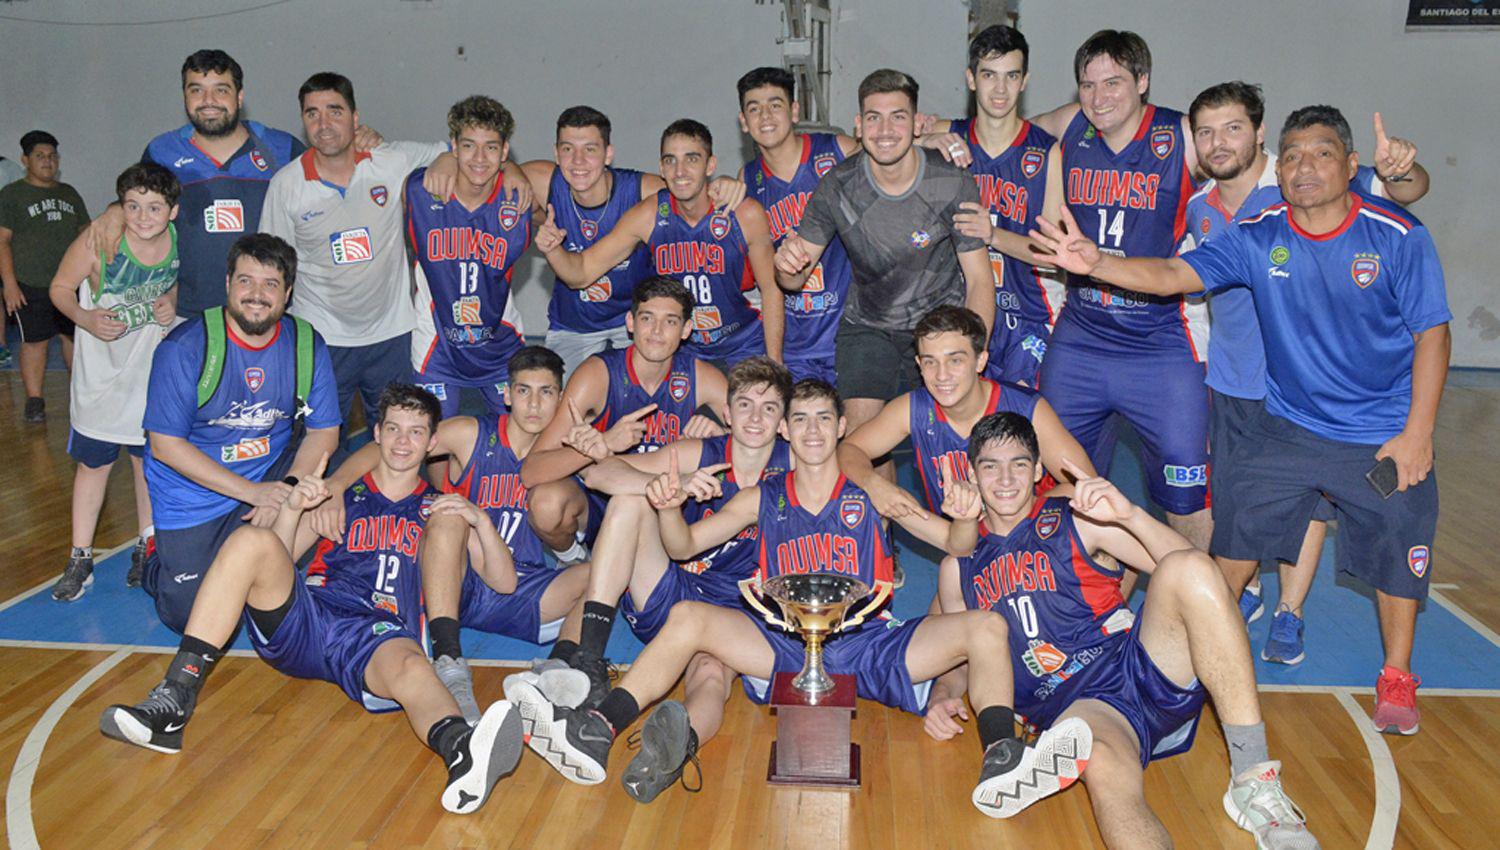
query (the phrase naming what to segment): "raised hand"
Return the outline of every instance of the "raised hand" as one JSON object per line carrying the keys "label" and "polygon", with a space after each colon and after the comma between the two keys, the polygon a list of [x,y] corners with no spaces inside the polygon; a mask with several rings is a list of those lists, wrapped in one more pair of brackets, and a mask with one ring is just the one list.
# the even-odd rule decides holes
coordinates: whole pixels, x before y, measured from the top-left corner
{"label": "raised hand", "polygon": [[669,470],[648,483],[645,494],[650,504],[657,510],[667,510],[680,507],[687,500],[687,494],[681,485],[678,457],[675,445],[666,448],[669,453]]}
{"label": "raised hand", "polygon": [[941,508],[942,512],[954,520],[975,520],[979,518],[983,507],[979,489],[972,481],[961,476],[955,476],[948,465],[942,467],[941,482],[944,496]]}
{"label": "raised hand", "polygon": [[682,437],[689,439],[702,439],[712,437],[721,436],[728,433],[728,429],[706,416],[694,414],[684,426],[682,432]]}
{"label": "raised hand", "polygon": [[1092,521],[1104,524],[1123,523],[1131,517],[1136,508],[1108,479],[1088,475],[1069,459],[1064,458],[1061,465],[1063,470],[1075,479],[1074,490],[1070,503],[1074,511]]}
{"label": "raised hand", "polygon": [[805,241],[794,231],[790,231],[777,250],[775,256],[775,264],[778,271],[789,276],[798,274],[807,268],[810,263],[810,256]]}
{"label": "raised hand", "polygon": [[657,409],[657,404],[653,403],[642,407],[624,416],[604,433],[604,443],[613,454],[627,451],[638,445],[645,434],[647,427],[644,419]]}
{"label": "raised hand", "polygon": [[574,400],[568,397],[567,401],[571,425],[569,432],[564,437],[563,444],[596,461],[604,460],[612,454],[604,439],[604,435],[590,424],[586,423]]}
{"label": "raised hand", "polygon": [[1374,159],[1374,167],[1378,176],[1383,180],[1401,180],[1413,168],[1417,155],[1416,144],[1401,138],[1387,136],[1380,112],[1375,112],[1374,117],[1374,129],[1376,140]]}
{"label": "raised hand", "polygon": [[533,243],[538,250],[544,254],[550,253],[558,248],[566,238],[566,232],[557,226],[555,220],[555,211],[553,205],[548,204],[546,220],[538,226],[533,237]]}
{"label": "raised hand", "polygon": [[327,467],[329,455],[325,452],[312,472],[300,478],[298,484],[293,487],[286,500],[286,505],[290,510],[299,511],[316,506],[329,498],[330,492],[323,477]]}
{"label": "raised hand", "polygon": [[[1043,266],[1055,266],[1070,272],[1085,275],[1091,274],[1102,261],[1103,256],[1097,245],[1083,234],[1068,207],[1064,205],[1060,210],[1061,228],[1039,216],[1035,219],[1037,227],[1029,231],[1028,236],[1035,246],[1029,246],[1030,262]],[[1035,245],[1043,250],[1037,251]]]}
{"label": "raised hand", "polygon": [[[722,483],[719,474],[731,468],[731,463],[722,463],[696,469],[683,486],[688,496],[699,502],[711,501],[723,496]],[[672,450],[672,460],[676,459],[675,446]]]}

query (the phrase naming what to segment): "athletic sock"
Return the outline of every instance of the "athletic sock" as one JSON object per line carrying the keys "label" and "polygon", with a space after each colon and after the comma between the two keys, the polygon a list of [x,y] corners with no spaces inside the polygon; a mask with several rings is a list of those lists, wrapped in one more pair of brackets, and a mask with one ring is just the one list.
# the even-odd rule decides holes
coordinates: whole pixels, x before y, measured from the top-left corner
{"label": "athletic sock", "polygon": [[445,656],[455,659],[462,657],[460,633],[460,625],[456,619],[451,617],[438,617],[429,621],[428,625],[431,641],[433,658]]}
{"label": "athletic sock", "polygon": [[568,662],[579,648],[579,644],[573,641],[565,639],[559,639],[554,644],[553,648],[549,654],[548,659],[554,659]]}
{"label": "athletic sock", "polygon": [[443,759],[445,764],[451,764],[453,756],[459,745],[471,728],[461,715],[450,715],[436,722],[429,728],[426,738],[428,746]]}
{"label": "athletic sock", "polygon": [[70,552],[70,559],[83,559],[92,560],[94,556],[94,550],[92,546],[79,547],[73,546]]}
{"label": "athletic sock", "polygon": [[148,526],[139,533],[138,540],[144,542],[148,540],[155,535],[155,529],[154,524]]}
{"label": "athletic sock", "polygon": [[599,602],[588,601],[584,604],[579,645],[581,649],[603,658],[613,625],[616,612],[616,607]]}
{"label": "athletic sock", "polygon": [[194,700],[221,653],[219,648],[200,639],[190,636],[184,636],[175,655],[169,665],[165,680],[185,690]]}
{"label": "athletic sock", "polygon": [[1231,761],[1231,776],[1238,776],[1256,765],[1270,760],[1264,722],[1251,725],[1241,725],[1221,724]]}
{"label": "athletic sock", "polygon": [[980,710],[978,714],[977,723],[982,751],[988,749],[991,744],[1004,739],[1016,737],[1014,725],[1014,710],[1009,706],[993,705]]}
{"label": "athletic sock", "polygon": [[640,709],[636,700],[630,693],[622,688],[613,688],[604,698],[595,709],[608,722],[616,736],[639,717]]}

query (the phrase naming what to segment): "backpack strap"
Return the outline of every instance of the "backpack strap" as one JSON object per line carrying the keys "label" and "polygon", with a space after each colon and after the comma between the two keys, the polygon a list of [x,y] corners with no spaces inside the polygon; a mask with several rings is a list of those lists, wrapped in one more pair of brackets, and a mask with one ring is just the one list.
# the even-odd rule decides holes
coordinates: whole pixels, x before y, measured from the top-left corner
{"label": "backpack strap", "polygon": [[204,355],[197,387],[197,407],[201,409],[212,398],[219,386],[225,362],[226,350],[226,329],[223,307],[215,307],[204,311],[205,342]]}
{"label": "backpack strap", "polygon": [[294,401],[296,410],[294,415],[295,419],[302,419],[308,410],[307,406],[313,377],[314,359],[314,333],[310,324],[302,317],[293,317],[296,336],[296,393]]}

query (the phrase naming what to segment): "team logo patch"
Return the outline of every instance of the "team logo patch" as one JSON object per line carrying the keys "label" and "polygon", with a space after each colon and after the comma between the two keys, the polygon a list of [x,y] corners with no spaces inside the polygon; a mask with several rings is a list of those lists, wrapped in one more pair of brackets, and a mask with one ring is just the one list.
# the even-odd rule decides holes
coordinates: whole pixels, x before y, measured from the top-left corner
{"label": "team logo patch", "polygon": [[1152,153],[1160,159],[1165,160],[1173,151],[1175,147],[1175,133],[1169,129],[1163,129],[1152,132],[1150,139]]}
{"label": "team logo patch", "polygon": [[264,370],[260,367],[250,367],[244,370],[244,378],[247,386],[253,394],[257,392],[264,383],[265,377]]}
{"label": "team logo patch", "polygon": [[669,217],[671,213],[670,203],[664,202],[658,205],[658,217],[664,219]]}
{"label": "team logo patch", "polygon": [[694,330],[713,330],[722,327],[722,320],[719,308],[711,306],[703,306],[694,308],[693,321]]}
{"label": "team logo patch", "polygon": [[1022,656],[1023,662],[1031,674],[1038,677],[1051,674],[1063,668],[1068,658],[1067,654],[1048,642],[1034,639],[1030,641],[1029,649]]}
{"label": "team logo patch", "polygon": [[502,228],[508,230],[514,228],[520,217],[520,211],[518,205],[508,202],[500,205],[498,209],[498,216],[499,222]]}
{"label": "team logo patch", "polygon": [[248,155],[251,162],[258,170],[263,172],[268,170],[269,164],[265,157],[258,149],[254,149]]}
{"label": "team logo patch", "polygon": [[1200,231],[1204,236],[1208,236],[1210,234],[1211,226],[1211,221],[1207,216],[1201,219],[1199,227]]}
{"label": "team logo patch", "polygon": [[268,456],[270,439],[267,435],[263,437],[242,440],[237,443],[221,446],[221,462],[226,463],[234,463]]}
{"label": "team logo patch", "polygon": [[377,591],[371,593],[371,602],[373,607],[377,610],[384,611],[399,616],[399,606],[397,598],[395,595]]}
{"label": "team logo patch", "polygon": [[852,529],[858,527],[865,517],[865,502],[858,498],[845,498],[841,501],[839,514],[841,519],[846,526]]}
{"label": "team logo patch", "polygon": [[1351,275],[1356,284],[1362,289],[1367,287],[1377,279],[1380,271],[1380,264],[1378,259],[1372,258],[1358,258],[1351,264]]}
{"label": "team logo patch", "polygon": [[326,586],[326,576],[322,574],[309,573],[304,580],[304,584],[309,587],[322,587]]}
{"label": "team logo patch", "polygon": [[377,637],[395,630],[399,628],[397,624],[386,621],[381,621],[372,624],[372,635]]}
{"label": "team logo patch", "polygon": [[1408,561],[1409,567],[1414,576],[1421,578],[1425,576],[1430,562],[1430,551],[1428,546],[1420,545],[1410,548],[1408,555]]}
{"label": "team logo patch", "polygon": [[362,227],[331,234],[329,238],[334,265],[346,265],[368,262],[373,258],[372,244],[368,228]]}
{"label": "team logo patch", "polygon": [[596,221],[592,220],[582,220],[580,226],[581,234],[586,241],[591,241],[595,239],[598,234],[598,225]]}
{"label": "team logo patch", "polygon": [[716,213],[711,217],[709,228],[710,232],[716,240],[721,240],[729,233],[730,227],[730,222],[728,216],[722,213]]}
{"label": "team logo patch", "polygon": [[1271,251],[1269,257],[1272,263],[1278,265],[1284,265],[1290,258],[1290,251],[1284,246],[1276,246]]}
{"label": "team logo patch", "polygon": [[1061,512],[1057,509],[1049,509],[1042,512],[1036,520],[1036,530],[1039,537],[1043,539],[1049,538],[1055,534],[1061,523]]}
{"label": "team logo patch", "polygon": [[925,248],[930,242],[930,236],[925,230],[914,230],[910,236],[911,244],[918,249]]}
{"label": "team logo patch", "polygon": [[690,380],[686,375],[675,373],[670,376],[668,384],[669,393],[674,401],[680,402],[686,399],[690,389]]}
{"label": "team logo patch", "polygon": [[244,232],[244,211],[241,201],[237,199],[220,199],[214,201],[212,205],[204,209],[204,227],[208,233]]}
{"label": "team logo patch", "polygon": [[381,207],[385,206],[389,198],[388,188],[383,185],[378,185],[371,188],[369,192],[372,201]]}
{"label": "team logo patch", "polygon": [[432,511],[432,505],[441,494],[434,492],[428,492],[423,495],[419,508],[419,514],[422,519],[426,520],[430,518]]}
{"label": "team logo patch", "polygon": [[[816,175],[821,178],[834,168],[836,164],[835,157],[831,154],[822,154],[814,158],[813,163],[813,167]],[[756,178],[759,178],[759,173]]]}
{"label": "team logo patch", "polygon": [[695,561],[683,562],[679,564],[680,568],[694,575],[700,575],[710,568],[711,562],[705,559],[693,560]]}
{"label": "team logo patch", "polygon": [[589,303],[601,303],[609,300],[612,293],[612,283],[607,275],[579,292],[579,297],[581,301]]}
{"label": "team logo patch", "polygon": [[1035,176],[1039,173],[1045,161],[1044,155],[1040,150],[1030,149],[1023,153],[1021,160],[1021,168],[1024,176],[1029,179]]}

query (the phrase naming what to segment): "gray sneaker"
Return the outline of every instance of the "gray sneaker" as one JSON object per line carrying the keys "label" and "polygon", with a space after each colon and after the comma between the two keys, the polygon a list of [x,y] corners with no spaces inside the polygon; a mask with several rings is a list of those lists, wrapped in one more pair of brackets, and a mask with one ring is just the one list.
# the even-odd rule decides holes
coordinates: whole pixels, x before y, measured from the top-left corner
{"label": "gray sneaker", "polygon": [[552,703],[572,708],[582,705],[589,695],[590,683],[587,674],[572,668],[561,659],[536,659],[531,669],[506,676],[501,684],[506,700],[517,701],[513,695],[518,684],[525,683],[538,689]]}
{"label": "gray sneaker", "polygon": [[71,557],[61,576],[52,589],[52,597],[57,601],[71,602],[79,599],[93,582],[94,563],[92,557]]}
{"label": "gray sneaker", "polygon": [[[639,751],[629,764],[621,779],[623,787],[639,803],[650,803],[661,793],[683,777],[684,768],[690,761],[697,767],[696,749],[687,711],[683,703],[669,700],[661,703],[648,717],[641,730],[629,739],[630,746],[639,746]],[[702,789],[701,769],[697,786],[689,786],[684,779],[684,788],[693,793]]]}
{"label": "gray sneaker", "polygon": [[472,675],[466,660],[462,658],[453,658],[445,655],[433,660],[433,668],[442,683],[455,699],[466,721],[472,726],[478,723],[483,714],[479,707],[475,698]]}
{"label": "gray sneaker", "polygon": [[26,423],[41,423],[46,421],[45,406],[45,402],[43,398],[39,397],[28,397],[25,403],[23,416]]}

